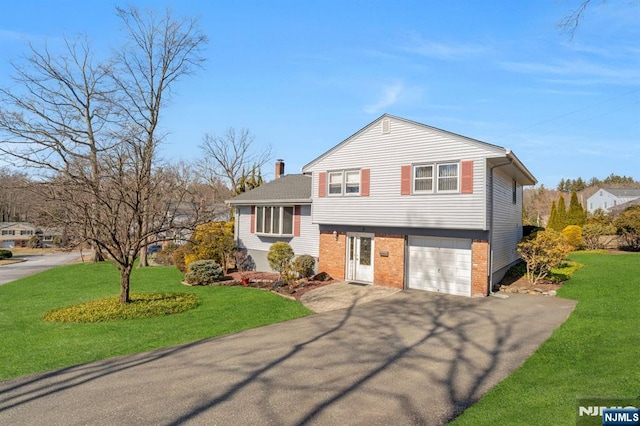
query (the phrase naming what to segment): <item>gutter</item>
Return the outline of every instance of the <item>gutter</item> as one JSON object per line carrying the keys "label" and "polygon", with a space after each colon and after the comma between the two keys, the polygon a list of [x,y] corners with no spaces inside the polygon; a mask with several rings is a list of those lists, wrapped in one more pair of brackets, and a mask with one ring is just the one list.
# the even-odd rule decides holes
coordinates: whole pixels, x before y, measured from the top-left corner
{"label": "gutter", "polygon": [[263,200],[254,200],[238,201],[231,199],[229,200],[225,200],[225,204],[229,205],[242,206],[265,205],[291,206],[296,205],[311,204],[313,200],[309,199],[301,199]]}

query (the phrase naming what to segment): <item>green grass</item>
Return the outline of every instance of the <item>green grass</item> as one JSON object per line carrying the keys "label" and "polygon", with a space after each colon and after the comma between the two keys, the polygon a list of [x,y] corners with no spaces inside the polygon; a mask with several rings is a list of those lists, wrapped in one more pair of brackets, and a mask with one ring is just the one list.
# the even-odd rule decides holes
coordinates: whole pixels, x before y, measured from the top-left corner
{"label": "green grass", "polygon": [[93,323],[53,323],[44,321],[43,316],[54,309],[119,295],[119,276],[117,270],[108,263],[98,264],[80,264],[60,267],[14,282],[0,286],[0,380],[62,367],[189,342],[304,316],[312,312],[299,303],[262,290],[232,287],[187,287],[180,284],[183,275],[173,267],[155,267],[135,270],[132,276],[131,293],[156,293],[160,292],[189,293],[196,295],[200,304],[196,308],[177,314],[150,318]]}
{"label": "green grass", "polygon": [[568,320],[516,371],[488,393],[476,404],[465,411],[453,424],[460,425],[501,425],[505,424],[540,425],[559,424],[574,425],[576,421],[576,398],[597,396],[610,397],[637,397],[640,393],[640,365],[638,359],[640,339],[640,254],[611,255],[594,253],[573,253],[570,258],[585,265],[582,269],[576,271],[571,280],[565,283],[557,296],[577,300],[578,304]]}

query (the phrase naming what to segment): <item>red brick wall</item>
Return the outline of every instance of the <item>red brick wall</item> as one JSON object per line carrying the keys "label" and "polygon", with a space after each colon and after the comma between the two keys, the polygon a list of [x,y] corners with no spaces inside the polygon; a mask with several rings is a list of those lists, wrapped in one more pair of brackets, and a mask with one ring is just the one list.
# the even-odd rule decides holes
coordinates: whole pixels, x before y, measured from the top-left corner
{"label": "red brick wall", "polygon": [[488,279],[489,257],[489,246],[488,241],[480,240],[473,240],[472,247],[472,271],[471,294],[472,297],[482,297],[488,295]]}
{"label": "red brick wall", "polygon": [[346,238],[345,233],[338,233],[336,239],[332,232],[324,231],[320,233],[319,251],[318,268],[318,272],[325,272],[335,279],[345,279]]}
{"label": "red brick wall", "polygon": [[[404,237],[400,235],[375,235],[374,283],[380,285],[403,289],[404,275]],[[381,251],[389,253],[388,257],[379,256]]]}

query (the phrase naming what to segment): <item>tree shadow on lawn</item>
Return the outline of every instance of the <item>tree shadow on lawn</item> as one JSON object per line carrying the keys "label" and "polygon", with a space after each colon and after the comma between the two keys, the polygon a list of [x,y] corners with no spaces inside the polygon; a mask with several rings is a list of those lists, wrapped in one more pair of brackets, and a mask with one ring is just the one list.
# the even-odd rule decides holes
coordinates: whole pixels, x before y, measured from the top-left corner
{"label": "tree shadow on lawn", "polygon": [[[413,291],[405,291],[374,302],[255,329],[219,338],[65,369],[0,384],[0,421],[3,412],[18,408],[50,409],[48,420],[63,419],[66,411],[75,413],[74,421],[127,423],[135,419],[148,423],[276,424],[343,423],[443,424],[455,417],[516,368],[567,318],[576,303],[560,299],[515,295],[508,299],[472,299]],[[537,318],[543,326],[534,326],[531,321]],[[113,407],[127,407],[119,412]]]}

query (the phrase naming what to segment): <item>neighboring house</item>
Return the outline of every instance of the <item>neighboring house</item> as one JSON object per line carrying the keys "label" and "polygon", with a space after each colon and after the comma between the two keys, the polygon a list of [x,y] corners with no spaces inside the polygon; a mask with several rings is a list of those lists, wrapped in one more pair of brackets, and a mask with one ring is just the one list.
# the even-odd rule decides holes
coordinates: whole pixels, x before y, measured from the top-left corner
{"label": "neighboring house", "polygon": [[640,206],[640,198],[638,198],[633,200],[622,204],[618,204],[614,207],[610,209],[610,212],[615,215],[619,214],[628,208],[634,206]]}
{"label": "neighboring house", "polygon": [[30,239],[35,235],[36,235],[37,229],[33,224],[26,222],[0,222],[0,248],[27,247]]}
{"label": "neighboring house", "polygon": [[620,189],[602,188],[587,199],[587,212],[592,213],[599,209],[600,209],[608,213],[611,209],[623,204],[640,199],[640,189]]}
{"label": "neighboring house", "polygon": [[284,163],[279,161],[276,166],[276,179],[250,191],[243,193],[228,201],[235,209],[235,238],[239,247],[246,249],[256,265],[256,269],[266,271],[270,270],[267,258],[267,254],[270,247],[275,241],[283,241],[289,243],[296,254],[309,254],[318,260],[319,238],[319,230],[318,225],[312,223],[311,212],[311,176],[305,175],[284,175]]}
{"label": "neighboring house", "polygon": [[[404,119],[385,114],[302,168],[304,175],[294,177],[301,186],[296,191],[310,191],[310,197],[304,205],[298,199],[289,203],[303,206],[312,212],[308,225],[295,242],[306,250],[294,249],[297,254],[312,254],[318,258],[318,270],[327,272],[334,278],[401,288],[412,288],[468,296],[485,296],[518,258],[516,247],[522,236],[522,186],[536,184],[536,179],[510,150]],[[245,207],[236,217],[238,241],[249,249],[257,249],[253,244],[261,243],[260,250],[267,250],[271,240],[253,238],[262,213],[256,213],[259,188],[231,200],[231,204]],[[286,197],[267,196],[267,203],[278,205],[288,201]],[[311,189],[301,187],[311,181]],[[282,186],[277,180],[268,185]]]}

